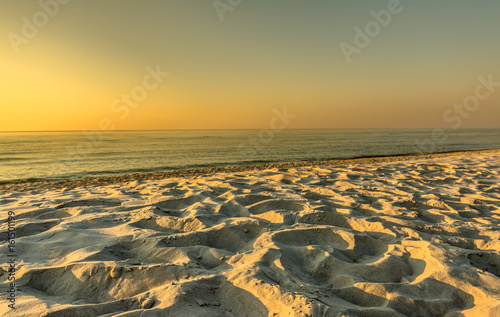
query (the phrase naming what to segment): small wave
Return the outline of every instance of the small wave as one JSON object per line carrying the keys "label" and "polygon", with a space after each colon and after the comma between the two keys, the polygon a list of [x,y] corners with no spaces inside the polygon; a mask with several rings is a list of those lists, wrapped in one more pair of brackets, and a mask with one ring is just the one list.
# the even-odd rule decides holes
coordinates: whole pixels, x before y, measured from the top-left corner
{"label": "small wave", "polygon": [[3,161],[20,161],[31,160],[28,158],[24,158],[8,157],[0,157],[0,162]]}

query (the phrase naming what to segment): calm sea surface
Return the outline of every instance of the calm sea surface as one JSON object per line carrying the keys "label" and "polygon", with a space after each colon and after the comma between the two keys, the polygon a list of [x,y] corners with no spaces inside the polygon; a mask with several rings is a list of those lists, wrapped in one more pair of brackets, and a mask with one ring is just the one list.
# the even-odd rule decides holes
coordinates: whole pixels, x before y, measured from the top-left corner
{"label": "calm sea surface", "polygon": [[493,130],[466,130],[446,131],[443,137],[433,138],[432,130],[285,130],[278,132],[255,130],[207,130],[185,131],[118,131],[101,134],[94,132],[52,132],[0,133],[0,183],[4,183],[53,179],[71,179],[98,176],[105,176],[231,165],[242,165],[313,160],[337,159],[358,157],[417,153],[421,152],[490,149],[500,148],[500,129]]}

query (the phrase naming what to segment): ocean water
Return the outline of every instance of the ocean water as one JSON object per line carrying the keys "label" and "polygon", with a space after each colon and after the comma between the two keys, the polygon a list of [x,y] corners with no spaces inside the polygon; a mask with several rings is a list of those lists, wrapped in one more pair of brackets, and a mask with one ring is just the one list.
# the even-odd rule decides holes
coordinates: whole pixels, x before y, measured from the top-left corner
{"label": "ocean water", "polygon": [[92,132],[0,132],[0,183],[25,182],[44,180],[72,179],[99,176],[105,176],[166,171],[219,166],[260,164],[264,163],[353,158],[358,157],[465,150],[493,149],[500,148],[500,129],[476,130],[446,130],[443,135],[433,135],[432,130],[286,130],[280,131],[260,130],[201,130],[179,131],[117,131],[104,133]]}

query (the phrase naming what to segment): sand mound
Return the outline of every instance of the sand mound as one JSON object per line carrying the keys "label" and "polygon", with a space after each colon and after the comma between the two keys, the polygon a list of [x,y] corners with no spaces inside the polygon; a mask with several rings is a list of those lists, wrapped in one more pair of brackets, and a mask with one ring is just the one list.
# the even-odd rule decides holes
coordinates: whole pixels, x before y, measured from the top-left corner
{"label": "sand mound", "polygon": [[[15,211],[18,258],[16,311],[12,311],[3,298],[0,312],[7,316],[142,316],[492,316],[500,316],[500,153],[488,153],[469,156],[449,156],[426,160],[343,166],[302,167],[153,180],[80,187],[66,190],[40,189],[23,192],[6,191],[0,195],[4,232],[7,211]],[[8,273],[5,268],[0,275],[1,283],[8,285]],[[5,251],[8,245],[4,241],[1,247]]]}

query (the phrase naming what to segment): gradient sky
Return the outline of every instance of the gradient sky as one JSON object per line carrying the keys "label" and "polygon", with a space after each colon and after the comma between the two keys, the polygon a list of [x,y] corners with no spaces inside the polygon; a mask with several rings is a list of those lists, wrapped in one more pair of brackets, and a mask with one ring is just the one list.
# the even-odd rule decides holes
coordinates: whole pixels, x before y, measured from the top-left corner
{"label": "gradient sky", "polygon": [[[59,7],[59,12],[16,52],[11,44],[12,34],[23,36],[24,17],[31,21],[41,9],[38,1],[1,0],[0,30],[3,35],[0,50],[1,91],[0,98],[0,131],[80,130],[98,129],[100,120],[107,118],[119,129],[208,129],[267,128],[274,109],[286,107],[295,116],[288,128],[419,128],[452,127],[451,123],[443,120],[443,113],[475,92],[479,75],[487,78],[490,73],[500,82],[500,43],[498,39],[500,4],[498,0],[471,1],[467,0],[401,0],[402,13],[392,16],[391,22],[348,64],[339,46],[343,42],[353,44],[356,27],[364,28],[367,23],[374,20],[370,12],[387,9],[389,0],[352,1],[244,0],[220,20],[211,0],[143,1],[119,0],[73,0]],[[146,74],[146,66],[157,66],[170,75],[124,118],[110,107],[114,101],[140,83]],[[500,127],[500,88],[487,99],[481,102],[479,109],[463,120],[461,128]],[[56,0],[41,0],[48,3]]]}

